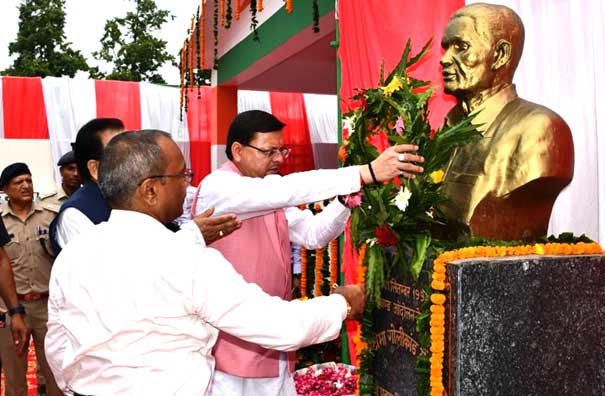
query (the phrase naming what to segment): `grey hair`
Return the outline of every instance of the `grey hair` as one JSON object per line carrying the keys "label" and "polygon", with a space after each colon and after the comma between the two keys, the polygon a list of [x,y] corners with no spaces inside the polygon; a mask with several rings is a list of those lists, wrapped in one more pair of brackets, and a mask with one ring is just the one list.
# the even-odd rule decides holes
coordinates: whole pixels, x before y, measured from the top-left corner
{"label": "grey hair", "polygon": [[505,6],[482,3],[475,3],[464,7],[457,11],[452,15],[451,20],[457,17],[468,17],[472,19],[478,34],[485,40],[493,46],[501,39],[503,39],[511,43],[511,61],[510,66],[513,74],[519,63],[523,50],[525,34],[523,22],[517,13],[510,8]]}
{"label": "grey hair", "polygon": [[167,166],[166,159],[158,143],[159,139],[163,137],[172,139],[168,133],[157,130],[142,130],[126,132],[116,136],[112,139],[104,150],[102,158],[100,162],[98,184],[104,198],[112,208],[126,209],[130,207],[132,198],[140,183],[150,176],[163,174]]}

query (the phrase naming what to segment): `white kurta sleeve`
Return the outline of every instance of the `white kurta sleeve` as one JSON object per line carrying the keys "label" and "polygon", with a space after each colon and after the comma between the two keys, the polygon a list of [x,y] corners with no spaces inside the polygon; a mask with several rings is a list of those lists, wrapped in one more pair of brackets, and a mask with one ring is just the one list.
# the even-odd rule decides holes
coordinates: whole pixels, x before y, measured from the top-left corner
{"label": "white kurta sleeve", "polygon": [[207,247],[203,236],[199,228],[192,219],[180,225],[180,229],[176,234],[178,237],[189,241],[197,244],[202,247]]}
{"label": "white kurta sleeve", "polygon": [[60,320],[60,309],[61,292],[55,278],[51,278],[50,293],[48,303],[48,314],[47,331],[44,342],[46,359],[58,386],[63,392],[67,392],[63,371],[64,366],[63,364],[65,352],[68,344],[67,332]]}
{"label": "white kurta sleeve", "polygon": [[79,210],[71,207],[66,209],[59,215],[60,217],[57,222],[57,242],[61,248],[64,248],[68,242],[81,233],[94,227],[94,223],[85,215]]}
{"label": "white kurta sleeve", "polygon": [[286,176],[270,175],[263,178],[244,177],[233,172],[219,169],[213,172],[202,181],[196,207],[197,215],[214,204],[215,210],[214,215],[234,213],[242,220],[264,214],[273,210],[295,206],[310,202],[314,202],[340,195],[355,193],[361,189],[359,170],[359,166],[352,166],[343,168],[328,170],[317,170],[294,173]]}
{"label": "white kurta sleeve", "polygon": [[346,301],[341,295],[335,294],[304,301],[296,300],[289,302],[267,294],[255,284],[246,282],[220,253],[213,249],[207,248],[202,251],[196,250],[197,265],[194,271],[191,295],[191,309],[207,322],[219,329],[247,341],[272,349],[283,351],[295,350],[307,345],[329,341],[337,337],[347,313]]}
{"label": "white kurta sleeve", "polygon": [[301,210],[297,208],[286,208],[285,215],[288,222],[290,241],[296,244],[301,245],[309,249],[316,249],[326,246],[329,242],[337,237],[344,231],[350,210],[341,204],[338,200],[335,200],[325,207],[323,211],[315,215],[309,210]]}

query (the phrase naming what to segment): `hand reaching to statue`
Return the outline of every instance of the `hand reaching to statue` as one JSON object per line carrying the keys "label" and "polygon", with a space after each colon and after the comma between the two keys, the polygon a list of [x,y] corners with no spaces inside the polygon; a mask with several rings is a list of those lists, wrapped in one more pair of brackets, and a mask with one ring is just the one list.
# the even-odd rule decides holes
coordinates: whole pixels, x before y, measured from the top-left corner
{"label": "hand reaching to statue", "polygon": [[349,285],[345,286],[338,286],[333,289],[332,292],[343,296],[347,302],[348,310],[346,320],[358,320],[362,318],[365,309],[366,299],[366,294],[365,287],[361,285]]}
{"label": "hand reaching to statue", "polygon": [[424,162],[424,157],[413,153],[418,150],[418,146],[407,144],[393,146],[388,148],[369,164],[365,165],[360,168],[360,174],[365,184],[387,181],[399,176],[401,176],[412,179],[416,177],[416,173],[424,172],[424,168],[415,164]]}
{"label": "hand reaching to statue", "polygon": [[211,217],[214,211],[214,207],[211,207],[192,219],[200,230],[207,246],[208,245],[240,228],[242,223],[235,214],[227,214],[215,217]]}

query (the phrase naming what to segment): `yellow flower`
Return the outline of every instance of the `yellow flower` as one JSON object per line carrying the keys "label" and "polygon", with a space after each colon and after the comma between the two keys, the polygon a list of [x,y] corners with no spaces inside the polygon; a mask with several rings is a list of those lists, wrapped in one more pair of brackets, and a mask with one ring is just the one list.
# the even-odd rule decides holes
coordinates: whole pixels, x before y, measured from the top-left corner
{"label": "yellow flower", "polygon": [[543,245],[539,244],[536,244],[535,247],[535,253],[539,255],[543,255],[544,253],[544,249]]}
{"label": "yellow flower", "polygon": [[394,76],[390,83],[386,86],[382,87],[383,93],[387,96],[391,96],[393,92],[394,92],[400,89],[403,85],[402,83],[397,76]]}
{"label": "yellow flower", "polygon": [[442,170],[438,170],[431,173],[430,176],[433,182],[433,183],[437,184],[442,182],[444,175],[444,171]]}

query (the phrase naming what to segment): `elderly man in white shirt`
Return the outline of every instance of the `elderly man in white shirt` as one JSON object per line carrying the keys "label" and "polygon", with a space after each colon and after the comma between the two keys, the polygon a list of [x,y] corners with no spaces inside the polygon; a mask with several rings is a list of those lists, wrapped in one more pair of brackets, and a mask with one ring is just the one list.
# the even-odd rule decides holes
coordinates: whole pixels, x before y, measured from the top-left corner
{"label": "elderly man in white shirt", "polygon": [[[284,124],[271,114],[263,111],[253,110],[238,114],[230,125],[227,141],[226,153],[229,161],[206,177],[200,185],[196,208],[200,210],[215,205],[215,213],[235,212],[242,221],[242,227],[211,245],[222,253],[246,280],[258,284],[266,293],[286,299],[291,297],[290,242],[312,249],[323,247],[344,231],[350,210],[336,199],[321,212],[315,216],[309,210],[300,210],[295,205],[322,200],[359,191],[363,183],[381,182],[399,175],[410,177],[424,169],[413,162],[422,162],[423,158],[411,152],[419,148],[414,145],[402,145],[391,147],[369,164],[330,170],[320,170],[296,173],[281,177],[278,172],[291,151],[284,146],[282,130]],[[296,392],[292,378],[293,356],[266,349],[221,332],[214,350],[217,369],[211,390],[212,396],[294,396]]]}
{"label": "elderly man in white shirt", "polygon": [[50,283],[48,332],[45,345],[49,363],[63,391],[77,395],[163,395],[206,396],[215,363],[211,353],[219,329],[265,347],[288,351],[310,344],[327,341],[336,337],[345,318],[357,318],[363,313],[366,292],[359,286],[338,287],[332,295],[308,301],[287,302],[264,293],[257,285],[246,283],[217,251],[178,237],[162,225],[181,215],[188,174],[182,154],[168,134],[156,130],[116,136],[108,146],[100,165],[99,187],[113,210],[108,221],[77,237],[64,248],[55,262]]}

